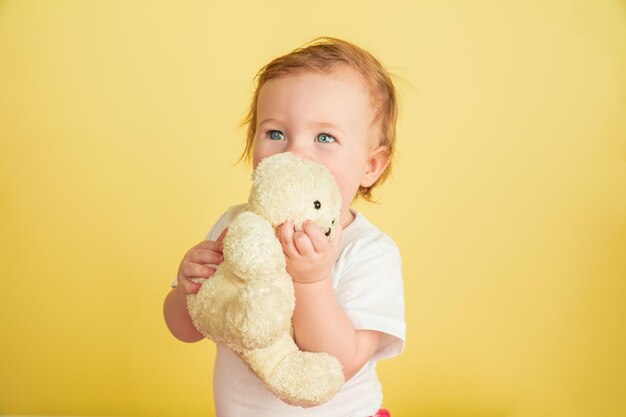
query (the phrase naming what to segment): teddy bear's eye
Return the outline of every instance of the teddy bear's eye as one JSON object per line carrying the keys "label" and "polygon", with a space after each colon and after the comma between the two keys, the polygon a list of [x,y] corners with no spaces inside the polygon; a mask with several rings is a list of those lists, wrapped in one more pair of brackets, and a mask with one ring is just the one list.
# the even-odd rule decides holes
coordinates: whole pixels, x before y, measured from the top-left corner
{"label": "teddy bear's eye", "polygon": [[316,200],[314,203],[314,208],[318,210],[321,208],[321,204],[320,201]]}

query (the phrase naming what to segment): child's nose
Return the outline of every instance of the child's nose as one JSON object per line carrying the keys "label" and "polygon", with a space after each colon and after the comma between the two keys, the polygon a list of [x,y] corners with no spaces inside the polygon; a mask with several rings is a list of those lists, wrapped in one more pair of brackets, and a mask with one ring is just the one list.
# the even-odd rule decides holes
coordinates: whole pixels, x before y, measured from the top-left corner
{"label": "child's nose", "polygon": [[310,147],[303,143],[296,141],[290,141],[286,151],[291,152],[303,159],[314,160],[314,157],[311,151]]}

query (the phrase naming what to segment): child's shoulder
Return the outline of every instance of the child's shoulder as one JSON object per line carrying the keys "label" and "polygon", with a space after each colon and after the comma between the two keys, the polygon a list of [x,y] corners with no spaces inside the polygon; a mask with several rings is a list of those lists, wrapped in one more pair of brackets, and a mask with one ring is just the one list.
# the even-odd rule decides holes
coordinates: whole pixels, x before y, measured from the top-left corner
{"label": "child's shoulder", "polygon": [[218,220],[218,223],[221,222],[228,224],[236,217],[243,212],[247,210],[248,204],[246,203],[240,203],[242,204],[237,204],[229,207],[222,215]]}
{"label": "child's shoulder", "polygon": [[234,218],[235,217],[242,212],[247,210],[249,204],[245,203],[241,203],[236,205],[230,206],[227,210],[225,214],[229,215]]}
{"label": "child's shoulder", "polygon": [[216,240],[217,238],[222,232],[234,219],[239,214],[247,209],[247,203],[244,203],[231,206],[220,216],[208,233],[206,237],[207,240]]}
{"label": "child's shoulder", "polygon": [[342,246],[346,249],[355,246],[361,250],[366,249],[373,251],[382,251],[399,253],[399,248],[393,239],[387,234],[381,230],[370,221],[360,212],[353,210],[355,217],[352,223],[345,228],[343,232]]}

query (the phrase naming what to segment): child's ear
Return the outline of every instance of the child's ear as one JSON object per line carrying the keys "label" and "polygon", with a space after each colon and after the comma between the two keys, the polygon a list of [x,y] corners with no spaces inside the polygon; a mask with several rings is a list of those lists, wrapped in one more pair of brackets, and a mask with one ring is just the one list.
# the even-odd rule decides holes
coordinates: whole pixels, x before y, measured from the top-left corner
{"label": "child's ear", "polygon": [[388,148],[382,145],[370,151],[370,155],[363,174],[360,185],[364,187],[368,187],[372,186],[384,171],[390,161]]}

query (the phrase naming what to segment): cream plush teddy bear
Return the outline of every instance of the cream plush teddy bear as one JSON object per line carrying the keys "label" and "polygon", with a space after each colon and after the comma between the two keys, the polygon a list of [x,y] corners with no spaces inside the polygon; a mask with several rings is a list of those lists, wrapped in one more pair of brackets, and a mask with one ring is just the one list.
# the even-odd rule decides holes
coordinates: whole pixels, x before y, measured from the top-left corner
{"label": "cream plush teddy bear", "polygon": [[332,398],[345,382],[340,362],[329,354],[300,351],[294,341],[291,321],[295,302],[292,278],[287,272],[282,246],[276,236],[276,228],[286,221],[292,221],[298,231],[306,219],[314,221],[331,238],[339,219],[341,196],[333,176],[324,166],[298,157],[291,153],[282,153],[263,159],[252,174],[253,184],[246,211],[237,216],[229,226],[223,245],[224,260],[210,279],[193,279],[202,283],[199,293],[187,296],[188,311],[196,328],[208,338],[233,350],[278,398],[289,404],[305,407],[315,406]]}

